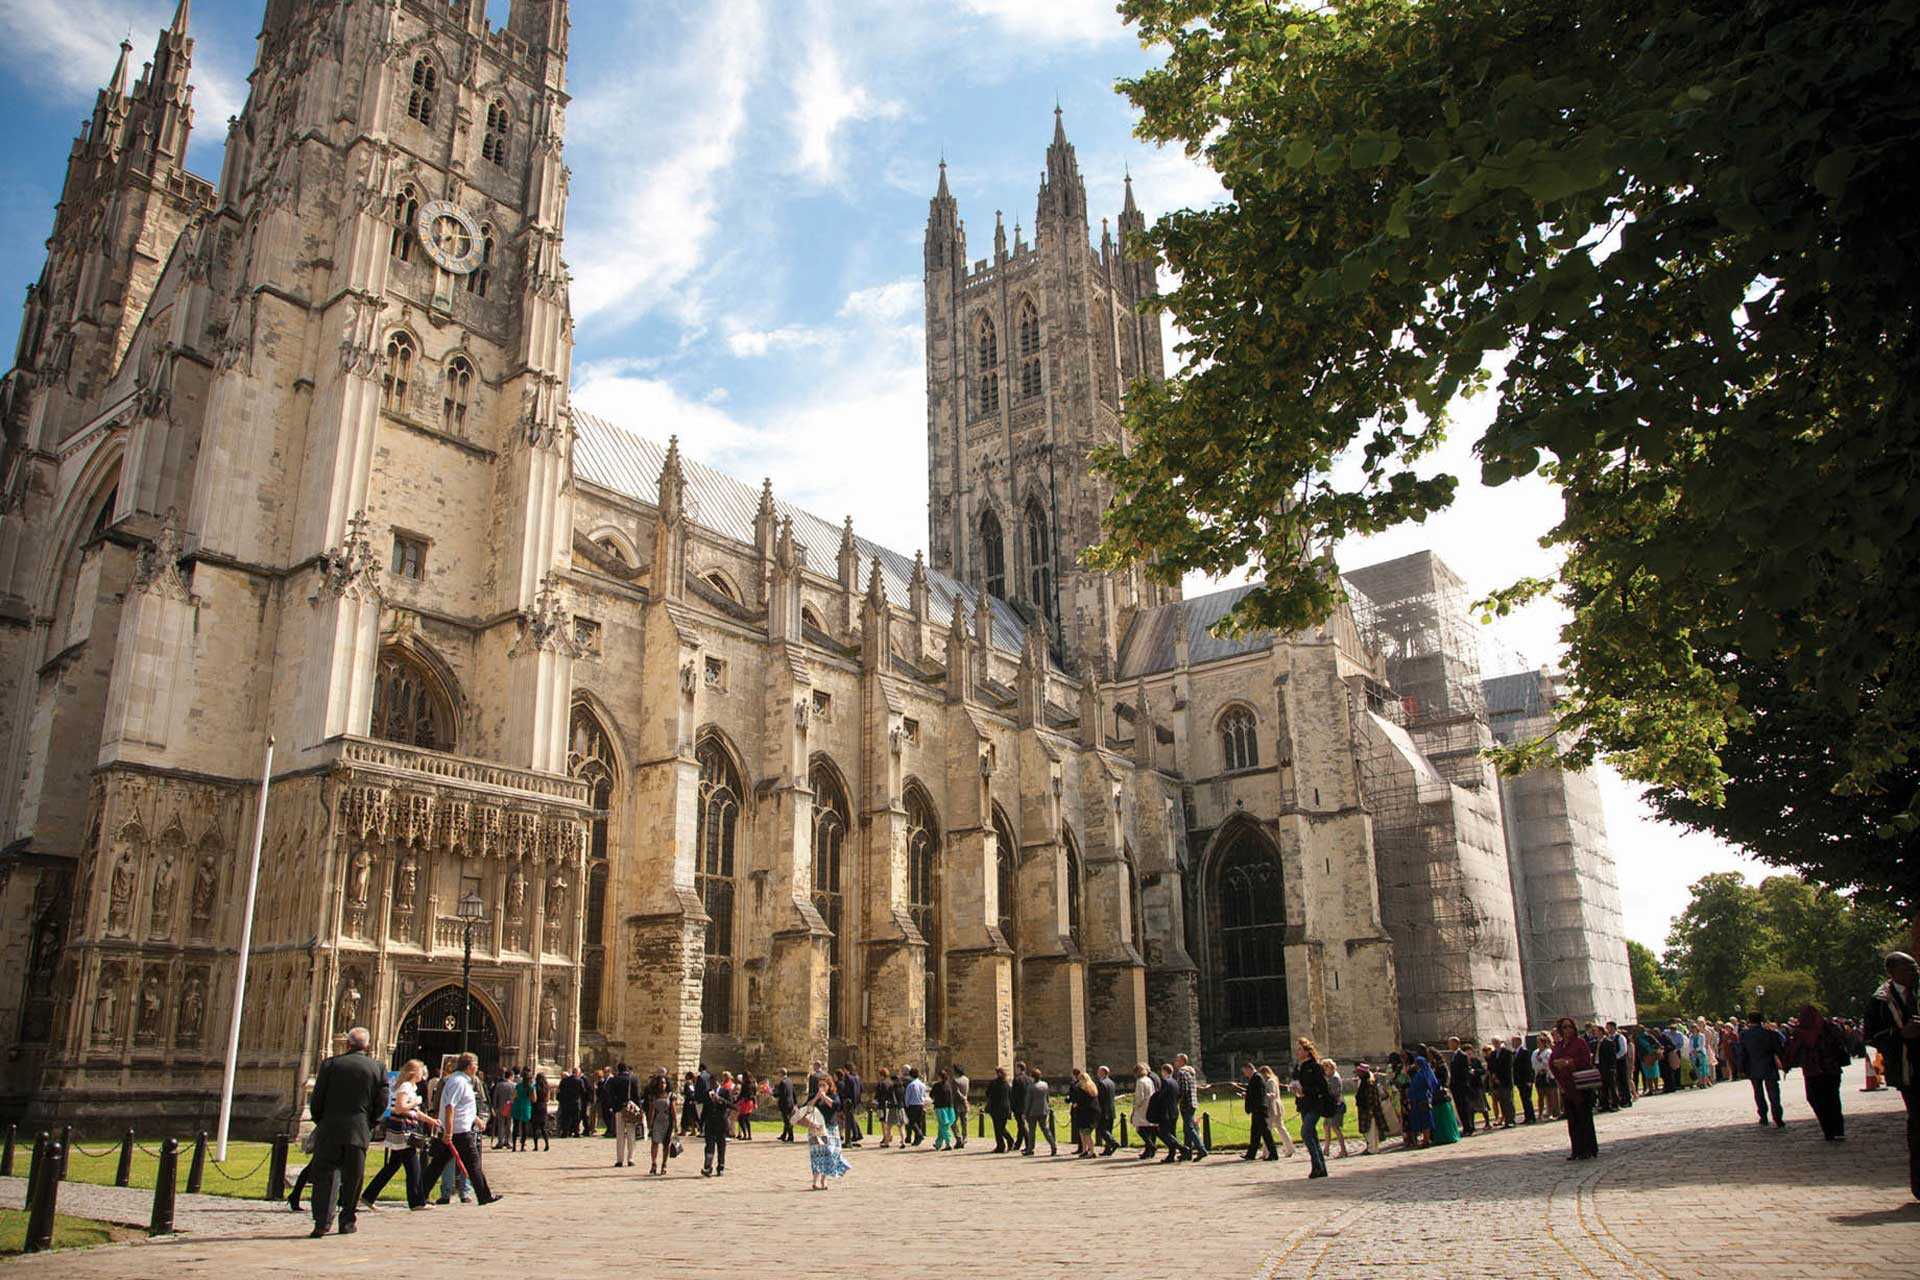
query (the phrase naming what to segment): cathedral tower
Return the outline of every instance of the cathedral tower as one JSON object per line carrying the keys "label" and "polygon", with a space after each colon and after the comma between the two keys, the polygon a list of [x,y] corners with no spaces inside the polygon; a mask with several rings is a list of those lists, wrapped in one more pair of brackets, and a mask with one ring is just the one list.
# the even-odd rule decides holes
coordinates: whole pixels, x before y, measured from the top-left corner
{"label": "cathedral tower", "polygon": [[1099,444],[1125,444],[1122,414],[1125,389],[1136,377],[1164,378],[1160,318],[1140,306],[1156,292],[1152,263],[1130,259],[1125,248],[1145,227],[1128,179],[1117,240],[1103,217],[1098,244],[1092,241],[1085,186],[1057,107],[1029,245],[1016,223],[1011,242],[997,213],[992,257],[968,262],[965,231],[942,164],[925,236],[925,268],[929,425],[929,537],[933,565],[1008,601],[1031,619],[1045,622],[1056,658],[1077,669],[1110,673],[1127,611],[1177,598],[1177,590],[1148,584],[1138,569],[1113,576],[1081,568],[1078,553],[1097,542],[1111,487],[1090,469],[1089,454]]}

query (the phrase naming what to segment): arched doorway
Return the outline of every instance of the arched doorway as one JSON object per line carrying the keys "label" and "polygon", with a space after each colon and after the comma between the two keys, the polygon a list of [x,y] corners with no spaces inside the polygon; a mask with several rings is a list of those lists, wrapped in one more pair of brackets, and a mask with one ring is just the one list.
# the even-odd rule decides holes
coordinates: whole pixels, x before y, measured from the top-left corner
{"label": "arched doorway", "polygon": [[[459,1053],[461,1045],[462,988],[451,984],[432,991],[416,1003],[400,1022],[392,1066],[396,1070],[410,1058],[417,1058],[438,1074],[444,1056]],[[467,1048],[477,1055],[481,1069],[492,1079],[499,1067],[500,1043],[498,1027],[484,1001],[477,996],[472,999]]]}

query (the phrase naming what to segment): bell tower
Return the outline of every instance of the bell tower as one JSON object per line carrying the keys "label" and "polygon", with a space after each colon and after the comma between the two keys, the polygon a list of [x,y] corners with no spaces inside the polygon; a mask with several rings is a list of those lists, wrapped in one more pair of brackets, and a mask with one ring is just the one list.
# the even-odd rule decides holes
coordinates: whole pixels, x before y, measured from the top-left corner
{"label": "bell tower", "polygon": [[933,565],[1009,602],[1031,621],[1045,625],[1056,661],[1095,674],[1111,670],[1125,611],[1176,598],[1178,590],[1149,585],[1137,569],[1113,575],[1083,569],[1078,554],[1096,542],[1111,489],[1090,467],[1094,447],[1125,442],[1121,416],[1126,389],[1137,377],[1164,378],[1159,315],[1141,306],[1156,293],[1153,263],[1130,260],[1123,247],[1146,227],[1128,179],[1117,239],[1105,218],[1093,240],[1085,185],[1058,106],[1039,187],[1031,244],[1017,222],[1009,239],[1002,214],[996,214],[992,257],[968,262],[965,230],[942,163],[925,239],[925,309],[928,353],[929,540]]}

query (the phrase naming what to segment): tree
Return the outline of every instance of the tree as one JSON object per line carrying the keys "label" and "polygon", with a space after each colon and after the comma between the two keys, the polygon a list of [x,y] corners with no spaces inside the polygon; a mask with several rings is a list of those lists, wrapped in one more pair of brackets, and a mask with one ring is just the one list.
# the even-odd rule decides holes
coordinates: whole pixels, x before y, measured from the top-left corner
{"label": "tree", "polygon": [[[1573,768],[1605,755],[1627,774],[1704,805],[1717,804],[1756,723],[1783,710],[1807,743],[1794,753],[1806,808],[1872,796],[1840,829],[1915,830],[1913,793],[1899,784],[1920,734],[1920,390],[1920,259],[1909,242],[1920,174],[1911,78],[1920,12],[1902,0],[1333,0],[1311,7],[1224,0],[1123,0],[1122,13],[1167,61],[1119,87],[1141,111],[1140,135],[1205,156],[1230,196],[1221,206],[1168,214],[1145,237],[1178,278],[1164,305],[1188,336],[1182,375],[1130,390],[1127,449],[1099,454],[1116,494],[1093,564],[1147,563],[1162,580],[1252,565],[1260,578],[1222,627],[1300,629],[1332,614],[1343,594],[1328,547],[1424,517],[1451,502],[1457,478],[1419,472],[1458,394],[1494,390],[1499,408],[1476,448],[1486,484],[1540,472],[1562,489],[1566,515],[1544,541],[1563,555],[1557,578],[1516,583],[1487,602],[1495,612],[1552,592],[1572,615],[1561,635],[1572,688],[1549,735],[1503,749],[1501,767],[1516,772],[1560,752]],[[1852,837],[1837,849],[1836,883],[1860,884],[1870,848]],[[1793,863],[1825,875],[1828,845],[1804,841]],[[1910,866],[1896,874],[1895,896],[1915,907]]]}
{"label": "tree", "polygon": [[1746,978],[1771,958],[1770,937],[1762,911],[1763,899],[1738,871],[1705,875],[1690,887],[1691,902],[1672,924],[1664,963],[1676,976],[1680,998],[1693,1012],[1726,1015],[1740,1011],[1747,991]]}
{"label": "tree", "polygon": [[1673,1016],[1674,994],[1672,986],[1651,949],[1636,941],[1628,940],[1627,949],[1638,1020],[1644,1021]]}
{"label": "tree", "polygon": [[1847,1016],[1862,1016],[1866,998],[1884,977],[1882,958],[1902,926],[1899,916],[1884,908],[1845,898],[1826,887],[1814,885],[1797,876],[1770,876],[1757,887],[1766,933],[1771,943],[1770,961],[1774,966],[1805,974],[1814,986],[1811,999],[1827,1012]]}
{"label": "tree", "polygon": [[1801,970],[1769,966],[1754,970],[1742,983],[1746,1003],[1740,1014],[1753,1010],[1760,1011],[1767,1020],[1783,1021],[1793,1016],[1806,1004],[1818,1002],[1817,986],[1813,977]]}

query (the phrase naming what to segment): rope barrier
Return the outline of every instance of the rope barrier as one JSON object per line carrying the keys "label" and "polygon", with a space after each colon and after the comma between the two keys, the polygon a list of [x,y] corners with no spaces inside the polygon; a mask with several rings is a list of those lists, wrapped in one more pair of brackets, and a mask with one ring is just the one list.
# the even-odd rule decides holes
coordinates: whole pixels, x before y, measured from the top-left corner
{"label": "rope barrier", "polygon": [[235,1176],[227,1172],[220,1161],[214,1160],[209,1161],[210,1165],[225,1178],[232,1182],[238,1183],[248,1181],[266,1165],[272,1154],[270,1149],[261,1158],[252,1169],[245,1174]]}
{"label": "rope barrier", "polygon": [[120,1144],[116,1142],[98,1151],[91,1151],[76,1142],[70,1150],[87,1158],[96,1159],[104,1158],[109,1155],[117,1155],[120,1149]]}
{"label": "rope barrier", "polygon": [[162,1157],[163,1152],[150,1147],[145,1144],[136,1142],[136,1148],[140,1151],[158,1160]]}

